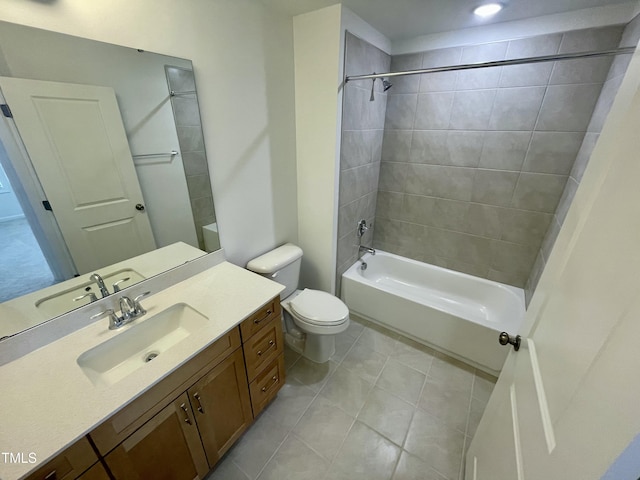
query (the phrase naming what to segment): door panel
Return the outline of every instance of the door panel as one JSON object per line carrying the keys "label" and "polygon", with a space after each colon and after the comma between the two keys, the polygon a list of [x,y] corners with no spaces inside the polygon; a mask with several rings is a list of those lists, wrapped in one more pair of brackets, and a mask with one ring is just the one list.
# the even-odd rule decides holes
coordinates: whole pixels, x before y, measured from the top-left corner
{"label": "door panel", "polygon": [[0,78],[0,87],[13,113],[15,123],[46,196],[53,208],[54,215],[79,273],[87,273],[102,267],[156,249],[147,214],[136,209],[136,205],[144,203],[113,88],[10,78]]}
{"label": "door panel", "polygon": [[209,471],[200,439],[187,396],[183,394],[174,402],[166,407],[106,456],[106,461],[116,480],[195,480],[203,478]]}
{"label": "door panel", "polygon": [[187,391],[196,416],[197,423],[210,466],[213,467],[219,459],[232,445],[246,429],[253,420],[243,354],[241,347]]}
{"label": "door panel", "polygon": [[519,448],[523,475],[530,480],[549,480],[569,478],[599,479],[614,460],[640,430],[640,385],[636,378],[640,360],[637,343],[640,333],[640,254],[640,190],[637,184],[640,177],[640,135],[640,60],[634,57],[626,76],[559,235],[526,316],[526,329],[520,351],[509,356],[467,455],[467,479],[474,464],[487,466],[485,478],[507,480],[515,477],[484,459],[494,459],[495,454],[485,445],[504,443],[505,431],[499,420],[507,412],[494,408],[512,399],[516,435],[509,437],[515,446],[505,451],[519,463]]}

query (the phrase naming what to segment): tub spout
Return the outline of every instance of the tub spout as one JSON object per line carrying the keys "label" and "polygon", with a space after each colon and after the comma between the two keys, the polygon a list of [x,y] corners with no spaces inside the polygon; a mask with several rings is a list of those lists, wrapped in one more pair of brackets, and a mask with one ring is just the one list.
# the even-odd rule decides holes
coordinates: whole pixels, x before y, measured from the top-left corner
{"label": "tub spout", "polygon": [[376,252],[375,249],[361,245],[360,247],[359,245],[359,253],[361,253],[362,251],[372,254],[370,255],[375,255]]}

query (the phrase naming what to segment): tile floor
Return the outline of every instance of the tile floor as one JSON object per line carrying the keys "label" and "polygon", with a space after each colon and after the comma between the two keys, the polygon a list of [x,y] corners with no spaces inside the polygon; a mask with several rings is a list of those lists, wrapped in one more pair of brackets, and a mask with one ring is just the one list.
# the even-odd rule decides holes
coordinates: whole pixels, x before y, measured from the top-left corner
{"label": "tile floor", "polygon": [[462,363],[366,321],[353,318],[349,329],[337,337],[335,355],[324,365],[313,363],[291,351],[286,351],[287,380],[277,397],[207,478],[213,480],[456,480],[463,479],[463,456],[484,410],[496,379]]}

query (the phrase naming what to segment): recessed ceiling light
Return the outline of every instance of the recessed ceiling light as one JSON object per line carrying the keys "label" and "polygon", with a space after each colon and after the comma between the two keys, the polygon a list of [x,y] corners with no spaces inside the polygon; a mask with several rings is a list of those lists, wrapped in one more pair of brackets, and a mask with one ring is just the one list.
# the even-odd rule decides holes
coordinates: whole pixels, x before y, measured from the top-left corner
{"label": "recessed ceiling light", "polygon": [[491,3],[485,4],[477,7],[473,11],[475,15],[482,17],[488,17],[493,15],[499,12],[503,7],[503,5],[499,3]]}

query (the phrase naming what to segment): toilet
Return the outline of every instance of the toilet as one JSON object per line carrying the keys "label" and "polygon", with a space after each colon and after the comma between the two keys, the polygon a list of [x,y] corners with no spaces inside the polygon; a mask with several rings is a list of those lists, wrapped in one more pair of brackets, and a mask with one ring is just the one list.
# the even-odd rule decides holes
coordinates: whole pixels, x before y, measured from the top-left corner
{"label": "toilet", "polygon": [[248,262],[247,269],[266,277],[285,286],[285,290],[281,293],[285,342],[290,348],[316,363],[325,363],[335,352],[335,335],[345,331],[349,325],[349,311],[346,305],[338,298],[326,292],[310,289],[298,290],[301,260],[303,253],[301,248],[291,243],[287,243]]}

